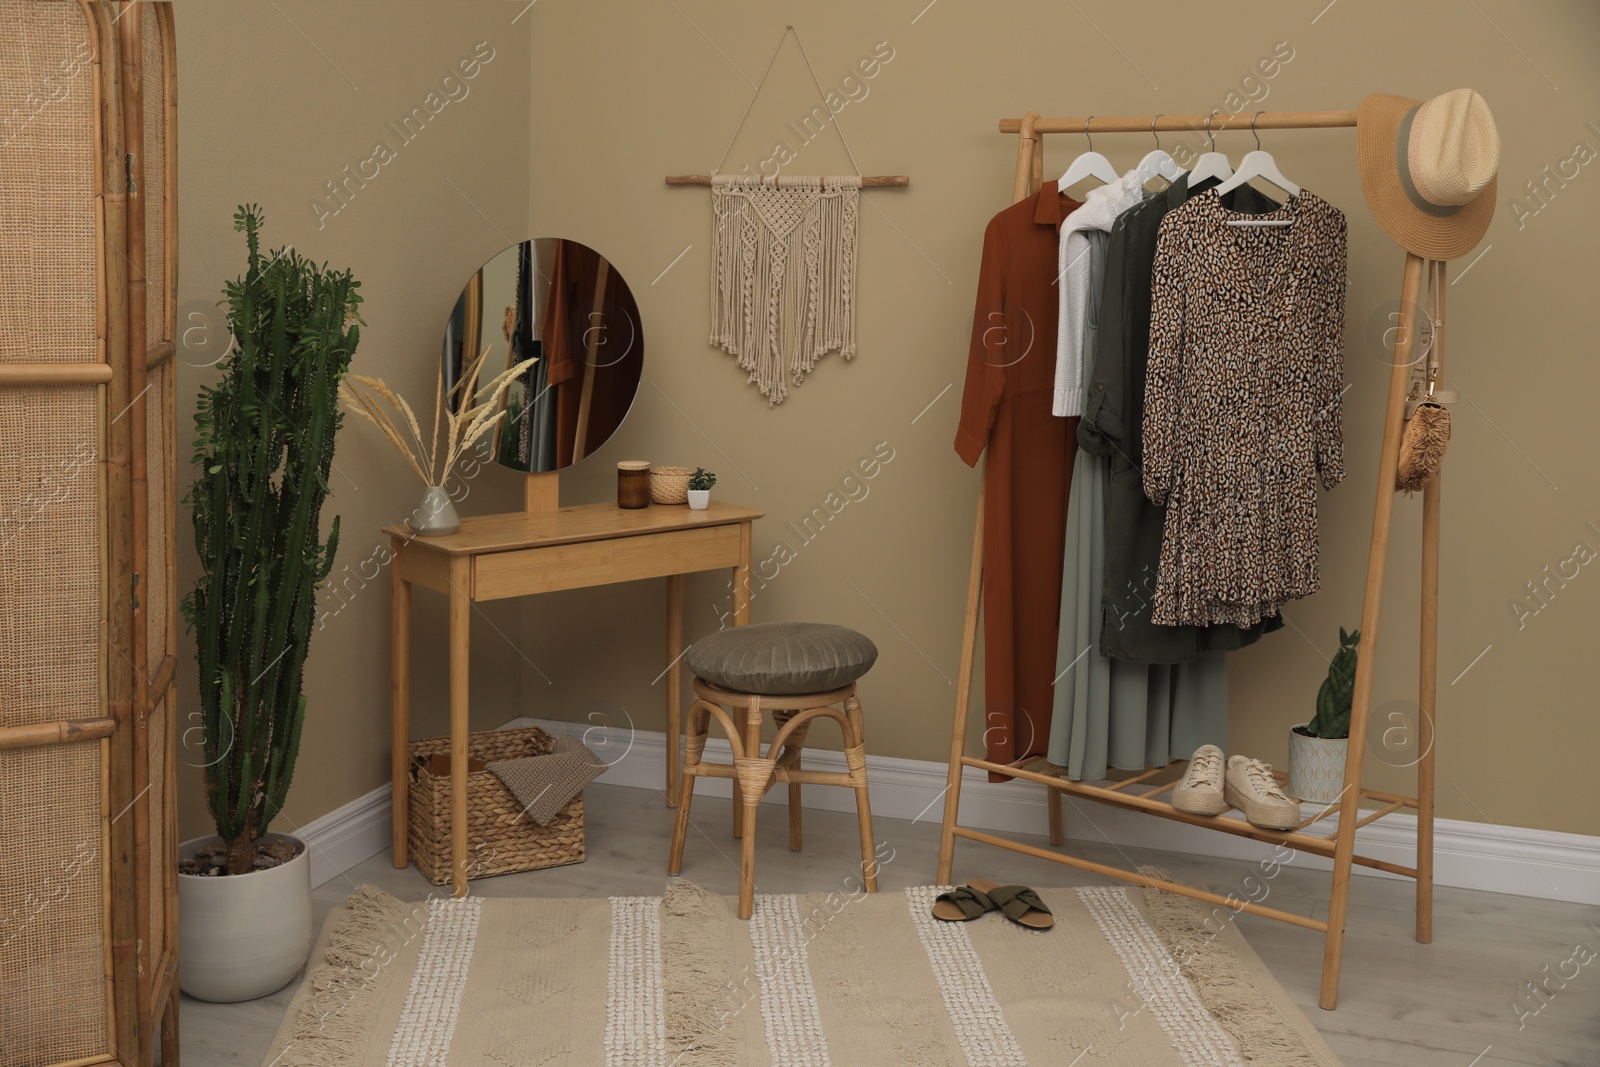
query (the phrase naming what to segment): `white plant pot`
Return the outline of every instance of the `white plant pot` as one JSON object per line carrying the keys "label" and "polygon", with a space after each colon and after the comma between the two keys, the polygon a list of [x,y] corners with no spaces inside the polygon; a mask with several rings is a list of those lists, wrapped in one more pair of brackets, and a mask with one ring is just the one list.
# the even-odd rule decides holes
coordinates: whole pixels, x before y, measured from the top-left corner
{"label": "white plant pot", "polygon": [[422,500],[414,511],[409,523],[419,536],[444,536],[456,533],[461,529],[459,516],[447,491],[442,487],[430,487],[425,490]]}
{"label": "white plant pot", "polygon": [[[180,924],[179,974],[182,991],[202,1001],[229,1003],[255,999],[278,991],[297,976],[310,956],[313,934],[309,851],[301,839],[269,832],[260,843],[287,838],[299,848],[297,856],[284,865],[237,876],[205,876],[178,874]],[[180,846],[180,857],[189,858],[201,847],[222,844],[215,835],[186,842]]]}
{"label": "white plant pot", "polygon": [[1289,738],[1288,779],[1285,790],[1291,795],[1305,802],[1328,804],[1338,801],[1342,793],[1348,742],[1348,738],[1330,739],[1309,736],[1291,728]]}
{"label": "white plant pot", "polygon": [[697,490],[689,489],[687,495],[689,508],[695,510],[707,510],[709,503],[711,490]]}

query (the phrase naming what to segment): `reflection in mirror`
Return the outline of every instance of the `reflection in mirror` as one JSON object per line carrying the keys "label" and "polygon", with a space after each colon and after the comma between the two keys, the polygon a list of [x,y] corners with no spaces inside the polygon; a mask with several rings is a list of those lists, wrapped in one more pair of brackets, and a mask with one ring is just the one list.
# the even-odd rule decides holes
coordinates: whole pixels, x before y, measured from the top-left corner
{"label": "reflection in mirror", "polygon": [[492,456],[506,466],[529,472],[551,472],[575,463],[604,445],[621,423],[635,399],[642,369],[643,339],[637,306],[629,287],[603,256],[585,245],[565,239],[539,238],[503,249],[468,280],[446,325],[442,355],[444,386],[454,405],[477,390],[454,390],[462,374],[487,347],[489,356],[481,362],[476,389],[521,360],[538,359],[508,390],[503,401],[507,416],[491,444]]}

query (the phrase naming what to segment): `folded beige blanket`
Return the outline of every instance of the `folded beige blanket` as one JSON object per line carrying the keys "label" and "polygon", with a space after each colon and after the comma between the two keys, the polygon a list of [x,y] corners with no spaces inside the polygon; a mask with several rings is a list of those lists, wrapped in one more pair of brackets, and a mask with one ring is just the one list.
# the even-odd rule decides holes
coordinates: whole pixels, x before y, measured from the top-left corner
{"label": "folded beige blanket", "polygon": [[538,825],[545,826],[591,781],[606,770],[607,766],[575,736],[562,736],[555,739],[552,752],[544,755],[488,762],[487,769],[499,777],[523,805],[525,814]]}

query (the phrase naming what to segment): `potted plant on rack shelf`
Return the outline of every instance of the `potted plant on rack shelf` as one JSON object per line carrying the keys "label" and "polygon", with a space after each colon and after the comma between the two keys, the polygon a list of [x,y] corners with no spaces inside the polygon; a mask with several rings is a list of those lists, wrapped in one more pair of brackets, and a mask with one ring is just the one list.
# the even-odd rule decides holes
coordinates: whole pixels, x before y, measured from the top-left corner
{"label": "potted plant on rack shelf", "polygon": [[233,344],[217,383],[200,389],[195,418],[195,480],[188,494],[201,573],[181,607],[195,637],[206,797],[218,835],[186,842],[180,849],[180,985],[191,997],[226,1003],[274,993],[296,975],[310,954],[312,934],[310,867],[305,841],[269,831],[292,781],[306,710],[301,681],[315,619],[317,589],[332,569],[340,530],[337,516],[324,539],[320,525],[340,418],[336,392],[359,341],[359,284],[349,272],[316,265],[288,247],[263,256],[260,247],[261,211],[251,204],[235,214],[235,229],[245,232],[248,249],[247,273],[224,287]]}
{"label": "potted plant on rack shelf", "polygon": [[689,508],[696,510],[705,510],[709,507],[710,491],[716,482],[716,474],[697,467],[689,478],[687,492]]}
{"label": "potted plant on rack shelf", "polygon": [[1315,716],[1310,722],[1293,727],[1290,734],[1287,793],[1307,802],[1330,804],[1339,801],[1343,788],[1360,630],[1347,633],[1340,627],[1340,644],[1317,695]]}

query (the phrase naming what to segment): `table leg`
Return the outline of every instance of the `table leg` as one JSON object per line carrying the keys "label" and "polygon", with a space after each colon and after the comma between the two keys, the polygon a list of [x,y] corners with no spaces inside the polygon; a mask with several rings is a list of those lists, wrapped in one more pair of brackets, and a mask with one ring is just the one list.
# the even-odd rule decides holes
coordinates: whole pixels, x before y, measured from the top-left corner
{"label": "table leg", "polygon": [[451,860],[453,896],[464,897],[468,894],[467,861],[469,707],[468,696],[470,650],[470,557],[452,557],[450,573],[449,615],[450,739],[452,791],[451,836]]}
{"label": "table leg", "polygon": [[676,574],[667,578],[667,645],[666,652],[668,663],[666,674],[667,694],[667,741],[666,802],[669,807],[676,805],[680,783],[682,755],[681,700],[684,594],[684,575]]}
{"label": "table leg", "polygon": [[746,522],[740,524],[740,538],[741,542],[740,563],[735,569],[733,599],[735,625],[747,625],[750,621],[751,565],[752,549],[752,523]]}
{"label": "table leg", "polygon": [[[734,623],[737,627],[750,623],[751,568],[752,546],[752,523],[740,523],[740,564],[735,568],[733,593]],[[734,789],[733,828],[735,837],[741,837],[744,829],[743,808],[739,801],[738,790]],[[759,715],[754,730],[754,743],[759,746]],[[748,748],[747,752],[753,755],[759,755],[759,748]],[[745,741],[750,744],[750,731],[747,725]]]}
{"label": "table leg", "polygon": [[403,870],[409,863],[408,851],[409,713],[411,583],[402,577],[399,560],[404,548],[400,538],[391,538],[391,692],[392,742],[391,770],[392,784],[392,861],[395,868]]}

